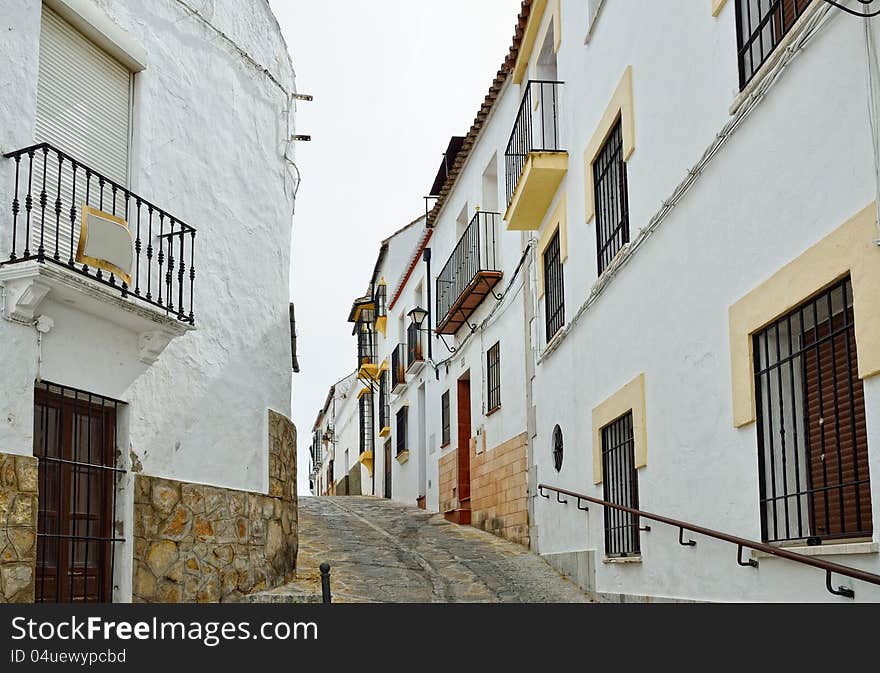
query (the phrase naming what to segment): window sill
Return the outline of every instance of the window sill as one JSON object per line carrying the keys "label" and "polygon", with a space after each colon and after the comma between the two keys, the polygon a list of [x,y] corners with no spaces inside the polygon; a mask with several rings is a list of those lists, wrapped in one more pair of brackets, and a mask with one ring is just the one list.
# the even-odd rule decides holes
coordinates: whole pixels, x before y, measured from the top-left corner
{"label": "window sill", "polygon": [[489,417],[493,415],[501,410],[502,407],[499,403],[499,405],[490,410],[488,410],[485,414],[486,417]]}
{"label": "window sill", "polygon": [[642,564],[642,558],[640,554],[639,556],[617,557],[606,557],[602,560],[604,564]]}
{"label": "window sill", "polygon": [[[880,553],[880,543],[872,542],[849,542],[851,543],[827,544],[815,546],[805,546],[783,547],[786,551],[793,552],[806,556],[826,556],[876,554]],[[755,550],[751,552],[752,558],[775,558],[772,554]]]}
{"label": "window sill", "polygon": [[806,23],[824,3],[820,0],[814,0],[798,19],[786,35],[781,40],[765,63],[763,63],[753,77],[737,95],[729,108],[729,114],[734,115],[741,106],[747,101],[778,62],[790,45],[800,34]]}
{"label": "window sill", "polygon": [[409,455],[410,455],[408,450],[401,452],[397,454],[395,458],[399,464],[404,465],[409,459]]}
{"label": "window sill", "polygon": [[451,441],[448,441],[440,445],[440,447],[439,447],[441,451],[446,449],[447,448],[451,445]]}

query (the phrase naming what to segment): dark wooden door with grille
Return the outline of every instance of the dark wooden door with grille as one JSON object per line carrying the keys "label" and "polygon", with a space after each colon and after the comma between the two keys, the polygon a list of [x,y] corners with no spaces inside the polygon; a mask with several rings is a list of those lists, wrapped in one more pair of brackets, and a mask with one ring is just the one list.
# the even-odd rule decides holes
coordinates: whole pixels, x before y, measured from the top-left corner
{"label": "dark wooden door with grille", "polygon": [[851,307],[803,334],[803,361],[804,396],[810,487],[811,494],[809,503],[814,534],[821,537],[871,536],[872,520],[868,457],[868,447],[863,382],[858,377],[857,355],[852,330],[854,317]]}
{"label": "dark wooden door with grille", "polygon": [[384,444],[384,496],[387,500],[392,498],[392,444],[389,438]]}
{"label": "dark wooden door with grille", "polygon": [[39,388],[35,391],[34,454],[39,460],[39,497],[35,601],[40,602],[110,602],[112,598],[112,536],[116,407],[94,403],[86,393],[82,398]]}

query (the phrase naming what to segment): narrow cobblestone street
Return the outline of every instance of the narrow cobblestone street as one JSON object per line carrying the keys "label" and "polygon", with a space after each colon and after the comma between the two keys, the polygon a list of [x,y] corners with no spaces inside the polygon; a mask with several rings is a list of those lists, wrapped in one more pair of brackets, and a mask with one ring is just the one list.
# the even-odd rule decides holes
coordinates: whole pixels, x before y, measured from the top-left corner
{"label": "narrow cobblestone street", "polygon": [[506,602],[589,602],[588,597],[539,557],[521,546],[468,526],[459,526],[445,521],[442,516],[377,498],[357,497],[299,498],[300,544],[298,562],[298,578],[294,585],[271,592],[280,595],[287,593],[315,594],[320,591],[318,566],[325,561],[332,564],[332,593],[335,602]]}

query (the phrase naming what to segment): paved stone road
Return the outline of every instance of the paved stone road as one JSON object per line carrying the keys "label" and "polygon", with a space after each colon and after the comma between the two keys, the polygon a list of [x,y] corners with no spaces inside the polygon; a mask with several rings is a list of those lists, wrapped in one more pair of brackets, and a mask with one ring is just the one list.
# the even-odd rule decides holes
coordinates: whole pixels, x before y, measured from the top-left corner
{"label": "paved stone road", "polygon": [[587,596],[535,554],[520,546],[471,527],[451,524],[438,515],[377,498],[357,497],[299,498],[299,535],[298,579],[293,585],[269,593],[295,595],[319,593],[319,564],[324,561],[331,563],[334,602],[589,602]]}

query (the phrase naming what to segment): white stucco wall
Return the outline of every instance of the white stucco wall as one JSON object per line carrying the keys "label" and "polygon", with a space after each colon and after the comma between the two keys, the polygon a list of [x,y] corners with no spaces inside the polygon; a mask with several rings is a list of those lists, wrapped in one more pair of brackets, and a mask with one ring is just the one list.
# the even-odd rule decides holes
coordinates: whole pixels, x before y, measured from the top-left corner
{"label": "white stucco wall", "polygon": [[[289,415],[291,396],[288,281],[294,184],[284,158],[294,121],[288,93],[294,91],[294,75],[284,41],[266,2],[242,3],[232,0],[193,3],[204,22],[177,0],[136,3],[102,0],[96,4],[147,51],[147,68],[134,77],[133,138],[130,154],[130,188],[196,228],[194,309],[197,329],[173,341],[152,367],[137,361],[136,335],[48,300],[41,310],[56,321],[43,343],[43,379],[122,399],[129,404],[131,447],[149,475],[258,491],[267,489],[267,407]],[[0,151],[5,152],[33,144],[41,3],[24,0],[3,0],[0,22],[4,38],[0,47]],[[0,324],[0,363],[7,386],[0,400],[0,451],[32,453],[32,390],[36,372],[35,331],[3,320]],[[12,199],[11,161],[0,161],[0,182],[4,204]],[[7,207],[0,212],[0,244],[7,255],[11,216]],[[240,53],[240,49],[270,71],[278,85]],[[206,24],[206,20],[228,36],[230,43]]]}
{"label": "white stucco wall", "polygon": [[[642,371],[647,381],[648,465],[639,471],[640,506],[645,509],[753,539],[760,539],[756,427],[733,428],[727,307],[875,199],[866,109],[862,23],[837,14],[788,69],[665,222],[607,288],[558,348],[538,365],[535,382],[537,480],[602,497],[592,478],[592,409]],[[587,47],[583,43],[586,10],[579,3],[563,1],[563,34],[558,73],[565,83],[563,141],[572,156],[562,189],[568,194],[569,259],[565,266],[566,316],[570,320],[596,279],[595,223],[584,224],[582,153],[627,63],[633,67],[636,149],[627,163],[631,231],[635,237],[729,118],[728,108],[738,92],[733,2],[714,20],[706,3],[607,3]],[[777,559],[761,559],[759,571],[738,568],[734,546],[698,537],[698,547],[685,550],[677,544],[677,530],[658,525],[641,536],[641,564],[604,564],[602,509],[593,506],[588,514],[536,497],[539,551],[544,554],[589,549],[598,551],[596,588],[602,592],[711,600],[838,600],[826,593],[822,572]],[[878,474],[878,382],[870,378],[865,385],[871,471]],[[551,432],[558,422],[565,433],[565,461],[560,475],[552,467]],[[830,559],[878,572],[880,561],[876,553]],[[878,600],[878,588],[857,582],[857,600]],[[880,491],[874,478],[872,492],[876,520]]]}

